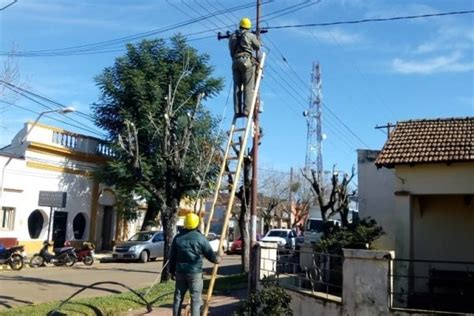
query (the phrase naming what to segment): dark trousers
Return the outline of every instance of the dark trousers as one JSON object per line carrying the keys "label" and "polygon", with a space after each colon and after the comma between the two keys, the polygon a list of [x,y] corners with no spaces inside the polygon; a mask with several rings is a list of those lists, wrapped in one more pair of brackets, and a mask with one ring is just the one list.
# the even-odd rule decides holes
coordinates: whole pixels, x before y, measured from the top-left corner
{"label": "dark trousers", "polygon": [[250,110],[251,106],[251,102],[254,92],[254,78],[255,68],[251,59],[252,58],[238,58],[234,59],[232,66],[233,77],[234,85],[234,92],[233,96],[234,104],[234,108],[235,114],[247,114]]}
{"label": "dark trousers", "polygon": [[182,274],[176,273],[176,280],[174,296],[173,312],[173,316],[180,316],[182,307],[183,300],[187,291],[190,290],[191,302],[191,316],[200,316],[200,308],[202,304],[202,294],[203,282],[202,273],[194,274]]}

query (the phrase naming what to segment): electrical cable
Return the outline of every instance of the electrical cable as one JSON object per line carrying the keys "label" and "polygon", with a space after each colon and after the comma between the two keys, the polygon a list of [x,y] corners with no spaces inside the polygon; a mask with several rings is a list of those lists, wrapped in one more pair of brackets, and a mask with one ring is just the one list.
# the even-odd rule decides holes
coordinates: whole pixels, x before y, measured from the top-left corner
{"label": "electrical cable", "polygon": [[266,29],[278,29],[295,28],[308,27],[331,26],[337,25],[358,24],[372,22],[380,22],[401,20],[414,19],[434,17],[439,17],[443,16],[456,15],[470,14],[474,13],[474,10],[465,10],[463,11],[455,11],[439,13],[404,16],[400,16],[384,18],[373,18],[357,20],[341,21],[330,22],[320,23],[298,24],[292,25],[270,26],[266,27]]}
{"label": "electrical cable", "polygon": [[[108,46],[132,41],[148,37],[187,26],[198,22],[206,20],[214,16],[222,14],[228,11],[232,12],[254,7],[257,5],[253,2],[241,5],[240,5],[208,15],[189,20],[184,21],[160,28],[145,32],[137,33],[133,35],[123,37],[104,41],[55,49],[35,50],[11,53],[11,52],[0,51],[0,55],[6,55],[24,57],[38,56],[42,54],[61,54],[75,52],[88,52],[92,50],[101,49]],[[263,1],[262,5],[272,2],[273,0]]]}
{"label": "electrical cable", "polygon": [[[50,103],[54,104],[57,110],[65,107],[65,106],[55,101],[48,98],[42,96],[31,91],[17,86],[0,80],[0,83],[7,87],[7,88],[37,104],[42,106],[49,110],[55,110],[55,109],[35,99],[38,98],[49,102]],[[69,125],[94,134],[102,137],[106,136],[92,129],[88,126],[79,121],[67,116],[63,115],[66,118],[71,121],[76,123],[77,124],[68,123],[61,121],[64,123]]]}

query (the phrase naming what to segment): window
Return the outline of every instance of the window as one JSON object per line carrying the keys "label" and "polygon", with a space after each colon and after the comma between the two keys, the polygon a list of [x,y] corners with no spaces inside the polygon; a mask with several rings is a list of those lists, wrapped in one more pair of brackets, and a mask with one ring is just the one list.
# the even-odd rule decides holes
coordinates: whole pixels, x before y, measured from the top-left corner
{"label": "window", "polygon": [[32,212],[28,218],[28,229],[30,237],[30,238],[34,239],[38,239],[40,235],[43,228],[44,221],[44,217],[42,211],[40,210],[36,210]]}
{"label": "window", "polygon": [[82,239],[83,237],[86,225],[86,219],[83,213],[78,213],[74,218],[73,222],[73,226],[74,238],[77,239]]}
{"label": "window", "polygon": [[10,207],[3,207],[0,214],[0,229],[9,230],[13,230],[14,226],[14,221],[15,209]]}

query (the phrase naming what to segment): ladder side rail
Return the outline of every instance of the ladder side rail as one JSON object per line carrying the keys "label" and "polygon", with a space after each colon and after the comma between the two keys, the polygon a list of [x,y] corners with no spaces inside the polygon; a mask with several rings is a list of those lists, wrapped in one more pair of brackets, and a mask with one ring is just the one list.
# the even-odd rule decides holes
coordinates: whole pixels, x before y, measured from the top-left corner
{"label": "ladder side rail", "polygon": [[208,218],[207,224],[205,228],[205,235],[206,237],[209,233],[210,228],[215,209],[215,206],[217,202],[222,182],[223,175],[225,171],[225,168],[230,150],[234,132],[235,128],[235,119],[234,119],[231,127],[229,133],[229,137],[227,143],[225,152],[217,181],[215,193],[213,199],[213,200]]}
{"label": "ladder side rail", "polygon": [[[257,79],[255,84],[254,93],[251,102],[251,108],[249,112],[246,129],[244,135],[243,141],[241,145],[241,148],[235,176],[235,180],[239,179],[241,168],[245,153],[245,148],[247,143],[248,137],[252,123],[252,119],[254,111],[260,84],[263,67],[265,59],[265,53],[263,53],[260,62],[258,66]],[[228,223],[230,219],[231,213],[232,208],[235,196],[237,185],[233,185],[232,188],[227,207],[219,244],[218,253],[219,256],[222,256],[222,247],[227,230]],[[208,288],[206,302],[205,300],[203,315],[207,315],[208,313],[210,301],[212,297],[213,290],[218,269],[219,264],[214,264],[211,278],[209,284]]]}

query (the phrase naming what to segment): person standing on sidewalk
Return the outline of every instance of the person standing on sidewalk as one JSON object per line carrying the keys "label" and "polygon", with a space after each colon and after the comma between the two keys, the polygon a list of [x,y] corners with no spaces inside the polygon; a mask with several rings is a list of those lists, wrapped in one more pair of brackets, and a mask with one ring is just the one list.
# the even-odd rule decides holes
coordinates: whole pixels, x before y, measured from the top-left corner
{"label": "person standing on sidewalk", "polygon": [[233,94],[235,117],[244,117],[248,116],[251,106],[251,102],[254,91],[254,87],[255,62],[252,55],[254,51],[258,50],[260,47],[260,43],[255,34],[253,34],[250,30],[252,26],[249,18],[243,18],[240,22],[240,29],[230,36],[229,41],[229,48],[232,60],[233,60],[232,67],[234,86],[234,96]]}
{"label": "person standing on sidewalk", "polygon": [[168,269],[173,278],[176,282],[175,287],[173,309],[173,316],[180,316],[184,297],[187,291],[190,290],[191,302],[191,316],[200,316],[200,308],[202,304],[202,291],[203,285],[202,270],[203,256],[211,262],[217,264],[220,262],[220,258],[215,255],[206,237],[197,229],[199,225],[199,216],[193,213],[189,213],[185,218],[184,223],[184,230],[177,235],[173,240],[170,249]]}

